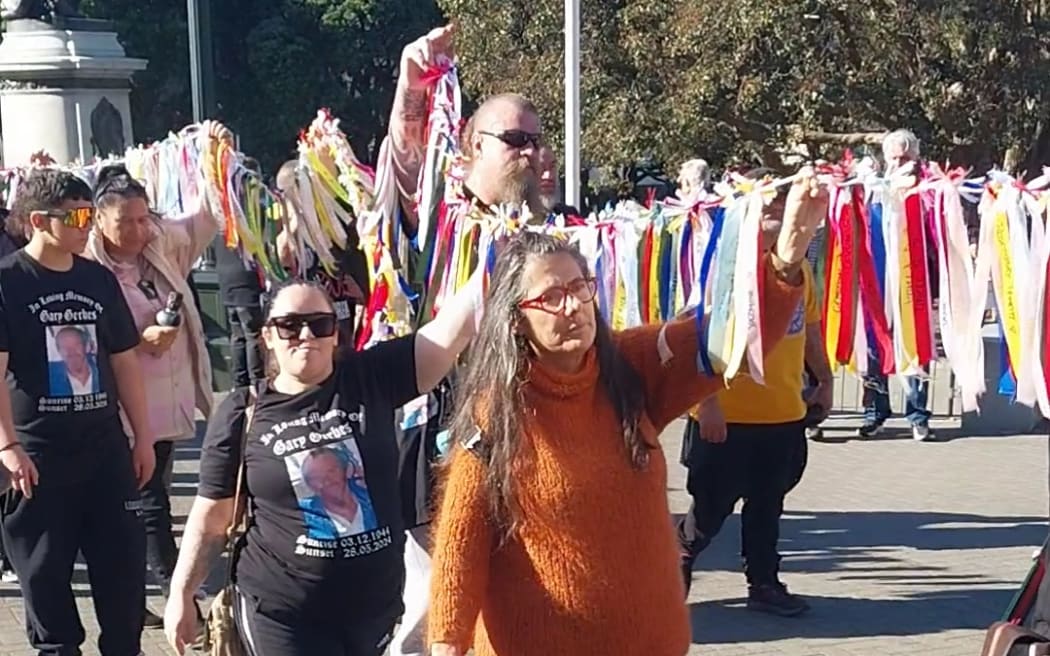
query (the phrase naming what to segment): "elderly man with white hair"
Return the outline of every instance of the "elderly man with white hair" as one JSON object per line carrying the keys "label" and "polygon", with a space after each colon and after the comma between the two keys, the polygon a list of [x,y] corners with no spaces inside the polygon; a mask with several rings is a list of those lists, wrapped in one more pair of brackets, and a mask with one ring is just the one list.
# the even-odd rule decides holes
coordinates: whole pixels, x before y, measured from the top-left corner
{"label": "elderly man with white hair", "polygon": [[[858,431],[859,437],[872,437],[880,432],[885,421],[892,416],[887,377],[879,372],[879,357],[874,340],[870,340],[868,373],[863,377],[864,391],[864,423]],[[927,441],[932,438],[929,427],[930,412],[927,407],[928,381],[924,378],[908,375],[904,380],[906,391],[906,402],[905,415],[911,426],[914,440]],[[885,163],[885,174],[890,174],[894,171],[911,163],[918,167],[920,158],[920,142],[914,133],[904,128],[890,133],[884,138],[882,146]],[[930,274],[935,274],[936,268],[927,266]],[[931,291],[935,289],[935,281],[931,279]],[[921,172],[915,170],[916,177]],[[931,254],[927,253],[927,262]]]}
{"label": "elderly man with white hair", "polygon": [[677,181],[679,187],[677,194],[680,199],[694,198],[699,194],[705,191],[710,181],[710,167],[705,160],[697,158],[686,161],[681,165]]}

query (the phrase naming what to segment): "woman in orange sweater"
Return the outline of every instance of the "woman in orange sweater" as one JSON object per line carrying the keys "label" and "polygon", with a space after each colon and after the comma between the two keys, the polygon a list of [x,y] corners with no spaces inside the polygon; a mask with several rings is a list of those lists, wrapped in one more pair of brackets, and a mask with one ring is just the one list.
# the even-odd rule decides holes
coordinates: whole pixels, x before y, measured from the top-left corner
{"label": "woman in orange sweater", "polygon": [[[472,645],[477,656],[624,655],[681,656],[688,650],[690,631],[666,493],[666,464],[657,439],[665,426],[718,388],[722,381],[697,374],[697,323],[691,320],[612,333],[594,307],[595,284],[580,253],[555,238],[527,233],[513,239],[499,256],[479,333],[461,390],[461,402],[451,430],[458,440],[448,470],[437,526],[429,631],[433,656],[463,656]],[[801,292],[801,267],[811,235],[826,213],[827,198],[808,171],[789,191],[783,228],[775,251],[765,262],[763,330],[767,350],[783,335]]]}

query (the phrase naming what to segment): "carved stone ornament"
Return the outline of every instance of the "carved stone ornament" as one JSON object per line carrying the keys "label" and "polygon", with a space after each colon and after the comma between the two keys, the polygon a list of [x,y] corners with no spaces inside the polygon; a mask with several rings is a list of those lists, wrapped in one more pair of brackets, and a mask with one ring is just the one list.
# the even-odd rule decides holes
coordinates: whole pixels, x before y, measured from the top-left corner
{"label": "carved stone ornament", "polygon": [[90,141],[94,155],[99,158],[105,158],[111,155],[123,155],[125,151],[123,121],[119,111],[107,98],[102,98],[91,113],[90,117],[91,137]]}
{"label": "carved stone ornament", "polygon": [[8,22],[20,20],[36,20],[53,23],[56,17],[78,18],[83,16],[79,11],[79,0],[1,0],[0,4],[2,8],[0,19]]}

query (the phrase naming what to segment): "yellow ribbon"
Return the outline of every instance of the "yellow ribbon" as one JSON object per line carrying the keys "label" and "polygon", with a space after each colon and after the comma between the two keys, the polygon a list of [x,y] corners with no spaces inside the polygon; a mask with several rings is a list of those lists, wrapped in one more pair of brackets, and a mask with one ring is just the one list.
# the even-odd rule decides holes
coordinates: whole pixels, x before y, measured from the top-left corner
{"label": "yellow ribbon", "polygon": [[1002,324],[1011,362],[1016,366],[1020,365],[1021,348],[1022,344],[1020,320],[1020,311],[1016,292],[1014,263],[1010,254],[1010,229],[1008,215],[1000,210],[995,216],[994,233],[994,240],[998,263],[999,274],[999,283],[995,291],[1002,315]]}
{"label": "yellow ribbon", "polygon": [[834,239],[828,263],[827,280],[829,286],[825,317],[826,328],[825,332],[826,336],[825,343],[829,362],[835,371],[839,365],[837,361],[838,340],[842,320],[841,311],[843,301],[838,280],[841,274],[842,265],[841,260],[842,250],[837,238],[832,235],[829,226],[828,233],[828,239]]}
{"label": "yellow ribbon", "polygon": [[902,211],[898,238],[899,246],[899,266],[900,278],[899,297],[901,323],[899,335],[900,339],[902,360],[896,364],[898,371],[902,371],[909,366],[918,361],[917,342],[917,333],[914,310],[912,272],[910,250],[908,238],[908,217]]}

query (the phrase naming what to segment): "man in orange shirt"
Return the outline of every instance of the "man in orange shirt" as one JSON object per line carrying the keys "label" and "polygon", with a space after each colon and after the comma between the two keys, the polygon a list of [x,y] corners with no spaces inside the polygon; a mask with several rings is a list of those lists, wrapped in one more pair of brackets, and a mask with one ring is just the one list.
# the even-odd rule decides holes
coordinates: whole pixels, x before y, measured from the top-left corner
{"label": "man in orange shirt", "polygon": [[[820,327],[821,315],[809,265],[804,266],[805,292],[784,339],[765,357],[765,386],[744,375],[733,380],[729,387],[699,406],[690,418],[683,452],[689,471],[687,487],[694,503],[679,525],[683,574],[688,592],[691,583],[693,562],[717,533],[740,499],[744,500],[742,515],[742,550],[749,589],[748,608],[790,617],[808,610],[806,601],[790,593],[779,579],[779,522],[786,494],[798,482],[805,466],[807,402],[803,398],[803,379],[807,364],[819,383],[808,399],[826,417],[832,403],[832,378]],[[762,225],[764,245],[770,248],[779,232],[783,196],[769,204]]]}

